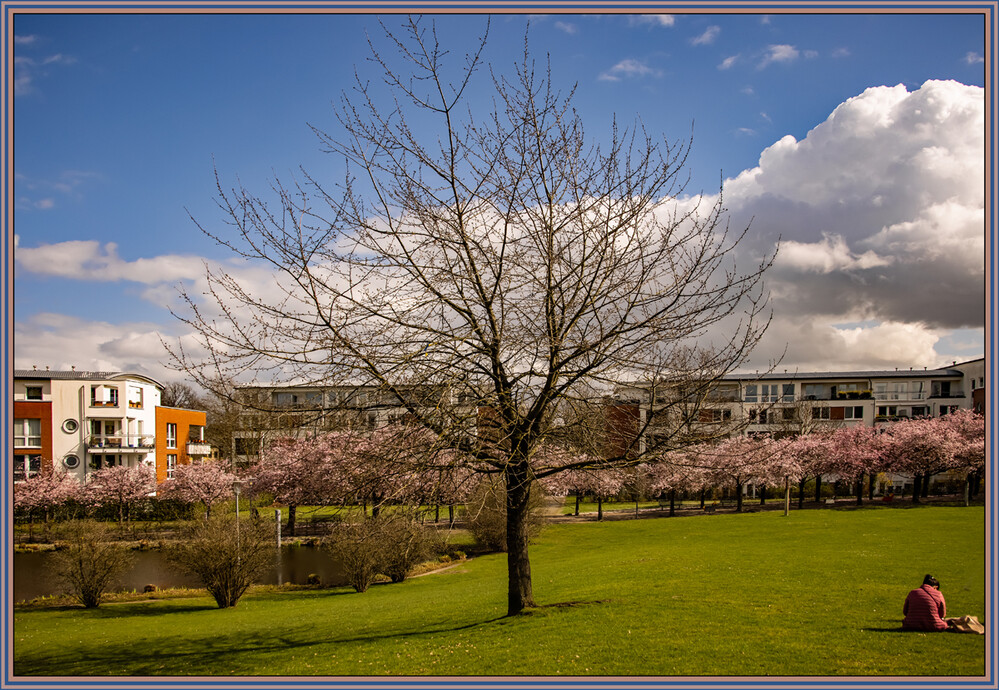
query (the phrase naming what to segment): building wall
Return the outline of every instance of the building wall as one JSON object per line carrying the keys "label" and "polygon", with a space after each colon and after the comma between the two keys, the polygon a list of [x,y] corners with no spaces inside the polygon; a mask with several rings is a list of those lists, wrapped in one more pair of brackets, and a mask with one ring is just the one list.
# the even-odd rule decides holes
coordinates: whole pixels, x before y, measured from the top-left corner
{"label": "building wall", "polygon": [[[206,413],[201,411],[164,407],[155,407],[156,417],[155,427],[156,439],[155,466],[157,483],[168,480],[168,455],[177,455],[177,466],[191,463],[191,458],[187,452],[188,445],[191,441],[191,426],[204,427],[206,424]],[[175,447],[170,449],[167,444],[167,424],[177,424],[177,435]]]}
{"label": "building wall", "polygon": [[13,448],[13,453],[15,461],[19,459],[23,462],[23,456],[30,455],[41,455],[42,461],[40,470],[44,473],[52,472],[52,403],[47,401],[14,401],[13,417],[15,420],[26,419],[35,419],[40,420],[40,447]]}

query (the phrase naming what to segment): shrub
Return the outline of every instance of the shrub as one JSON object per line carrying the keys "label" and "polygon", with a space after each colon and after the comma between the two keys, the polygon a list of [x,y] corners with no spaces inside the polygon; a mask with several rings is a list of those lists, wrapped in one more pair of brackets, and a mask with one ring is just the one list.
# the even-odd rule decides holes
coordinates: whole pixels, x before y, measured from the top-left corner
{"label": "shrub", "polygon": [[[465,519],[467,527],[478,544],[486,549],[507,552],[506,516],[506,492],[504,484],[497,478],[489,477],[481,481],[471,494],[465,507]],[[536,483],[532,486],[527,526],[530,539],[535,539],[544,527],[544,519],[541,513],[543,498],[540,485]]]}
{"label": "shrub", "polygon": [[275,561],[275,549],[269,529],[255,521],[242,521],[238,523],[235,514],[223,514],[190,523],[181,542],[167,550],[167,559],[181,570],[191,573],[199,577],[220,608],[234,607],[256,578]]}
{"label": "shrub", "polygon": [[427,529],[410,516],[398,514],[392,516],[382,517],[378,520],[382,537],[382,573],[395,583],[402,582],[416,566],[430,557],[433,551],[433,538]]}
{"label": "shrub", "polygon": [[110,586],[131,566],[133,557],[124,545],[111,540],[112,529],[106,524],[89,520],[72,522],[63,529],[67,545],[54,553],[52,561],[56,579],[67,585],[73,597],[86,608],[94,608],[99,606]]}
{"label": "shrub", "polygon": [[366,519],[356,523],[346,522],[334,522],[328,535],[323,542],[323,546],[342,564],[348,583],[359,593],[365,592],[378,575],[383,562],[381,532],[378,519]]}

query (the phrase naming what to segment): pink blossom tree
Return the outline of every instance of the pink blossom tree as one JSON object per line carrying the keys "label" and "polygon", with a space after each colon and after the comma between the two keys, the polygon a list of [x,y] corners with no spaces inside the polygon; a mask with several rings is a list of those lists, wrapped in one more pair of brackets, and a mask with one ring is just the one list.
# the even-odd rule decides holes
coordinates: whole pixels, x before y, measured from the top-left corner
{"label": "pink blossom tree", "polygon": [[922,418],[905,421],[896,422],[884,428],[881,438],[883,443],[883,456],[887,467],[896,472],[912,475],[914,481],[912,501],[917,504],[924,489],[928,489],[929,478],[934,474],[959,467],[958,455],[962,446],[958,434],[952,432],[941,418]]}
{"label": "pink blossom tree", "polygon": [[275,501],[288,507],[287,534],[294,535],[297,507],[304,505],[332,505],[344,501],[348,491],[344,474],[342,458],[360,443],[360,438],[348,432],[337,432],[321,436],[289,439],[272,442],[264,451],[258,464],[250,470],[251,490],[253,494],[271,494]]}
{"label": "pink blossom tree", "polygon": [[214,462],[181,465],[175,469],[174,477],[159,484],[157,491],[158,496],[165,499],[173,499],[189,504],[199,503],[205,506],[205,518],[210,519],[212,506],[233,497],[233,485],[239,478],[236,474],[230,473]]}
{"label": "pink blossom tree", "polygon": [[155,490],[155,478],[153,469],[150,465],[141,464],[133,467],[120,466],[108,467],[98,470],[90,475],[84,491],[84,498],[91,504],[101,506],[114,505],[118,508],[119,524],[123,524],[130,516],[132,507],[137,503],[148,498]]}
{"label": "pink blossom tree", "polygon": [[41,511],[44,516],[44,522],[47,532],[52,510],[63,505],[70,500],[79,497],[81,493],[81,485],[64,471],[52,471],[32,476],[25,481],[14,483],[13,504],[15,510],[27,512],[29,519],[29,539],[33,537],[33,528],[35,511]]}
{"label": "pink blossom tree", "polygon": [[863,504],[863,485],[865,476],[871,475],[871,495],[873,495],[874,476],[882,470],[884,438],[878,429],[862,425],[838,428],[827,439],[826,448],[827,452],[825,470],[834,473],[840,478],[854,484],[857,504]]}

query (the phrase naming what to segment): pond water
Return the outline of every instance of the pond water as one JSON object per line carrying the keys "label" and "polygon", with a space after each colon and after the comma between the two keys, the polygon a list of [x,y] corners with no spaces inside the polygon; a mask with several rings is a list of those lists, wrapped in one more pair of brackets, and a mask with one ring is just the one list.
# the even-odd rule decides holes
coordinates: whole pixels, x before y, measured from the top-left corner
{"label": "pond water", "polygon": [[[285,546],[280,549],[275,548],[274,564],[257,579],[259,584],[306,584],[309,574],[317,574],[324,585],[338,586],[346,583],[341,564],[323,549],[305,546]],[[199,579],[176,570],[167,561],[160,550],[134,551],[135,559],[133,568],[123,576],[113,590],[118,591],[135,589],[140,591],[147,585],[153,584],[159,588],[174,587],[202,587]],[[36,597],[54,594],[66,591],[53,579],[49,563],[52,554],[48,552],[14,553],[13,566],[13,598],[15,602],[26,601]]]}

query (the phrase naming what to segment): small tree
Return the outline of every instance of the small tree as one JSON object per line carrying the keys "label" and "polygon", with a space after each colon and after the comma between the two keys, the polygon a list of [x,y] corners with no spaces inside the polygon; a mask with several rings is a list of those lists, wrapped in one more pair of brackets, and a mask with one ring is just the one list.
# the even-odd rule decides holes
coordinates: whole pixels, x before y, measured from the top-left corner
{"label": "small tree", "polygon": [[345,522],[335,523],[323,543],[324,547],[341,563],[347,577],[348,583],[359,593],[365,592],[381,571],[384,561],[382,531],[378,519],[363,519],[357,523]]}
{"label": "small tree", "polygon": [[67,532],[67,547],[56,551],[51,561],[56,579],[68,586],[74,598],[86,608],[98,608],[108,588],[132,565],[133,556],[123,544],[111,540],[111,529],[104,523],[89,520],[72,522]]}
{"label": "small tree", "polygon": [[235,607],[240,599],[254,581],[274,560],[274,548],[269,530],[256,521],[238,523],[235,514],[226,514],[192,522],[181,541],[167,550],[167,559],[180,569],[199,577],[220,608]]}

